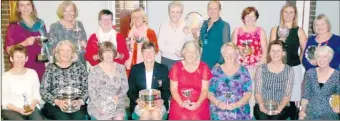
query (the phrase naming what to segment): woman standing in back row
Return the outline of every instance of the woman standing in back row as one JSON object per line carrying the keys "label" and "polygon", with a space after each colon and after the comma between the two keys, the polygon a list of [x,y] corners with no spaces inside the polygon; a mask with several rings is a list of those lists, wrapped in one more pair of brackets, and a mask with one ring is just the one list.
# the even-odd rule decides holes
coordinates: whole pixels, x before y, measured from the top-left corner
{"label": "woman standing in back row", "polygon": [[[294,82],[291,100],[290,101],[289,114],[288,114],[291,120],[297,120],[298,118],[298,112],[299,102],[301,99],[301,91],[302,75],[303,77],[302,71],[301,58],[302,60],[303,51],[305,47],[306,43],[306,36],[304,31],[302,28],[298,27],[297,16],[297,11],[296,7],[290,4],[287,4],[282,7],[280,14],[280,25],[272,28],[270,37],[270,41],[279,40],[281,40],[285,42],[286,46],[286,52],[287,62],[286,64],[292,67],[293,67],[294,73]],[[300,53],[299,55],[298,51],[300,47]]]}

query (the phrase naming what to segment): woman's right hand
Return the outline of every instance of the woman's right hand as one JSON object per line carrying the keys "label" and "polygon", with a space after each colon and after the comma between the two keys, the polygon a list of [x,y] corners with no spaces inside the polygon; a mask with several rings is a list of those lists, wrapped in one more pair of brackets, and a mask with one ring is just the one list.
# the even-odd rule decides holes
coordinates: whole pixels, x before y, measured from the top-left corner
{"label": "woman's right hand", "polygon": [[140,107],[144,107],[145,103],[145,102],[140,99],[136,99],[138,100],[136,101],[138,106]]}
{"label": "woman's right hand", "polygon": [[36,37],[31,36],[27,38],[22,42],[21,41],[21,45],[25,46],[29,46],[34,44],[36,40]]}
{"label": "woman's right hand", "polygon": [[66,101],[57,99],[53,102],[62,110],[68,109],[66,108],[69,106],[66,105]]}
{"label": "woman's right hand", "polygon": [[311,59],[310,61],[309,59],[310,64],[316,66],[317,66],[317,63],[315,59]]}
{"label": "woman's right hand", "polygon": [[265,107],[260,105],[259,107],[260,111],[266,114],[268,113],[268,111]]}
{"label": "woman's right hand", "polygon": [[19,113],[22,115],[26,116],[30,115],[33,111],[32,111],[25,113],[25,110],[23,109],[19,109]]}
{"label": "woman's right hand", "polygon": [[303,120],[304,119],[306,115],[305,111],[300,111],[299,114],[299,120]]}

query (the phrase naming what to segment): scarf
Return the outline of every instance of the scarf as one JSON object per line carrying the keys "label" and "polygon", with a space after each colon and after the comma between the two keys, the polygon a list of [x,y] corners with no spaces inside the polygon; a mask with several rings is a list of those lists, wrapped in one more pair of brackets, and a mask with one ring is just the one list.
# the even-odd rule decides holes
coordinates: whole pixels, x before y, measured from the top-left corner
{"label": "scarf", "polygon": [[117,39],[116,41],[117,32],[113,29],[111,28],[109,32],[108,33],[104,33],[101,27],[99,27],[98,32],[97,30],[96,34],[98,41],[99,45],[100,44],[106,41],[110,41],[115,47],[117,50]]}

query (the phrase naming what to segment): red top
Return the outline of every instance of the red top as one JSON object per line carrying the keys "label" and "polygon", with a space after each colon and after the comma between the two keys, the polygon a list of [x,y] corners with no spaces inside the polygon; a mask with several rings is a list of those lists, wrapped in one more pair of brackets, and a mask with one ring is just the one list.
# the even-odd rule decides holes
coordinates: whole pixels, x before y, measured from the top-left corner
{"label": "red top", "polygon": [[[183,63],[182,65],[182,61],[177,61],[172,67],[169,74],[169,78],[173,81],[179,82],[178,83],[178,93],[182,101],[184,101],[188,99],[181,94],[183,89],[192,89],[192,92],[190,98],[189,98],[191,102],[196,102],[198,99],[201,93],[202,84],[203,80],[209,81],[212,77],[212,75],[208,65],[201,61],[197,69],[193,72],[189,72],[185,69]],[[181,108],[177,102],[172,98],[170,104],[169,116],[169,120],[210,120],[210,117],[209,102],[207,98],[201,103],[200,107],[193,111],[185,109],[186,108]]]}
{"label": "red top", "polygon": [[[95,33],[90,36],[88,41],[87,44],[85,56],[85,60],[87,61],[93,66],[98,65],[96,64],[100,63],[100,60],[95,60],[94,61],[93,56],[98,54],[99,52],[98,39]],[[114,59],[114,61],[120,64],[124,65],[125,61],[129,58],[129,55],[125,39],[120,33],[117,33],[116,39],[117,43],[117,52],[121,54],[123,54],[124,57],[121,59]],[[114,26],[113,28],[115,28]]]}

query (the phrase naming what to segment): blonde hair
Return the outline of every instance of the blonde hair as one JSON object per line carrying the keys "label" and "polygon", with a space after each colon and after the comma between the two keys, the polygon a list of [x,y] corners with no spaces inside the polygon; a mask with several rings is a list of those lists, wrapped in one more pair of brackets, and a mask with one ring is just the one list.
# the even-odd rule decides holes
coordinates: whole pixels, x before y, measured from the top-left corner
{"label": "blonde hair", "polygon": [[315,27],[316,21],[323,20],[324,20],[324,21],[326,24],[328,28],[328,32],[329,30],[330,32],[331,28],[330,22],[328,18],[325,14],[319,14],[313,21],[313,29],[314,33],[316,33],[317,35]]}
{"label": "blonde hair", "polygon": [[[18,22],[22,20],[21,14],[19,10],[19,2],[21,1],[9,1],[10,3],[10,15],[9,19],[10,23],[14,23]],[[31,18],[35,21],[39,20],[38,19],[37,11],[34,4],[33,0],[29,0],[32,6]]]}
{"label": "blonde hair", "polygon": [[74,3],[70,1],[65,1],[61,3],[58,7],[57,12],[57,17],[58,15],[59,19],[63,19],[64,17],[64,12],[67,7],[71,5],[72,5],[72,6],[74,9],[75,15],[75,19],[78,15],[78,10],[75,4],[76,3]]}
{"label": "blonde hair", "polygon": [[131,29],[134,25],[134,24],[132,20],[133,16],[136,14],[138,14],[142,15],[144,23],[147,25],[148,25],[148,19],[146,14],[144,10],[142,9],[144,8],[136,8],[138,9],[133,10],[131,14],[131,20],[130,25]]}
{"label": "blonde hair", "polygon": [[329,60],[333,60],[332,59],[334,55],[334,52],[332,48],[326,45],[319,47],[315,50],[314,55],[315,58],[320,58],[317,56],[324,55],[328,55],[329,59]]}
{"label": "blonde hair", "polygon": [[62,46],[63,45],[67,45],[71,48],[72,52],[72,62],[76,62],[78,60],[78,56],[76,52],[77,50],[76,51],[76,46],[69,40],[63,40],[59,42],[58,43],[55,48],[53,54],[54,52],[54,55],[57,61],[60,61],[59,54],[61,52],[59,52]]}
{"label": "blonde hair", "polygon": [[177,7],[181,8],[181,13],[183,13],[184,7],[184,5],[179,1],[174,1],[170,3],[169,2],[168,9],[169,14],[171,9],[172,8]]}
{"label": "blonde hair", "polygon": [[225,47],[229,47],[228,46],[233,48],[237,53],[239,53],[239,49],[236,44],[235,44],[232,42],[226,42],[222,45],[221,50],[221,52],[224,52],[225,51]]}
{"label": "blonde hair", "polygon": [[286,8],[291,7],[293,8],[295,12],[294,11],[295,15],[294,20],[293,19],[292,27],[294,27],[294,28],[298,26],[298,15],[296,6],[293,5],[289,3],[288,3],[284,5],[281,10],[280,15],[280,26],[284,26],[285,25],[284,22],[283,13]]}
{"label": "blonde hair", "polygon": [[196,49],[198,58],[199,58],[201,53],[201,49],[199,45],[197,44],[196,40],[193,40],[185,42],[181,50],[181,54],[183,58],[184,56],[184,54],[186,50],[190,47],[195,47]]}

